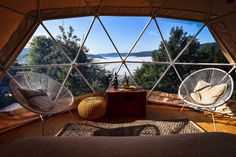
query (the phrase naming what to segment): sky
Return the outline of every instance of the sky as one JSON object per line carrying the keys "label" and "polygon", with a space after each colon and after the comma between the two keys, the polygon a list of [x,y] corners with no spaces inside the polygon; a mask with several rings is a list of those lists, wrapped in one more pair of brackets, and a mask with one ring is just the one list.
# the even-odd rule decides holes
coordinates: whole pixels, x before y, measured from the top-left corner
{"label": "sky", "polygon": [[[101,16],[100,18],[111,37],[119,52],[129,52],[135,42],[149,20],[149,17],[119,17],[105,16]],[[73,27],[75,31],[75,35],[77,35],[80,39],[84,38],[91,23],[94,17],[81,17],[79,18],[62,19],[54,20],[44,21],[44,24],[48,29],[54,37],[60,34],[59,26],[63,26],[67,31],[69,26]],[[116,52],[116,51],[98,20],[96,20],[91,30],[85,43],[86,47],[89,49],[89,53],[93,54],[106,53]],[[155,50],[159,47],[161,40],[160,35],[154,21],[152,21],[149,25],[137,44],[131,52],[150,51]],[[168,40],[170,31],[172,27],[182,26],[184,31],[190,35],[194,35],[203,25],[202,23],[171,19],[163,18],[157,18],[157,22],[160,27],[162,33],[165,40]],[[206,43],[215,41],[206,26],[202,31],[197,37],[201,43]],[[37,30],[34,35],[48,35],[41,25]]]}

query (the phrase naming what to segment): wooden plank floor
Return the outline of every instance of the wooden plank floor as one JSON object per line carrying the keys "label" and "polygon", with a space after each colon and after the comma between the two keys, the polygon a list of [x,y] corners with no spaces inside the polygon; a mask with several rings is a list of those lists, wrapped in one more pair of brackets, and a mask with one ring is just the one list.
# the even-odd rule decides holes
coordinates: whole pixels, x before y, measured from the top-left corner
{"label": "wooden plank floor", "polygon": [[[180,109],[179,107],[168,106],[164,105],[149,104],[148,106],[147,104],[147,114],[145,118],[146,119],[160,120],[177,119],[188,119],[194,122],[206,131],[209,132],[213,132],[214,130],[212,122],[211,115],[207,115],[190,109],[185,108],[181,113],[179,113]],[[0,146],[11,142],[19,138],[35,136],[41,136],[42,134],[42,123],[39,119],[35,121],[7,132],[0,134]],[[71,123],[76,122],[75,121],[69,113],[65,113],[61,115],[51,119],[46,122],[45,129],[45,135],[48,136],[53,136],[68,123]],[[216,121],[217,131],[222,132],[226,132],[236,134],[236,120],[234,119],[228,118],[224,118],[221,116],[216,116]],[[76,111],[73,111],[73,114],[76,119],[79,119]]]}

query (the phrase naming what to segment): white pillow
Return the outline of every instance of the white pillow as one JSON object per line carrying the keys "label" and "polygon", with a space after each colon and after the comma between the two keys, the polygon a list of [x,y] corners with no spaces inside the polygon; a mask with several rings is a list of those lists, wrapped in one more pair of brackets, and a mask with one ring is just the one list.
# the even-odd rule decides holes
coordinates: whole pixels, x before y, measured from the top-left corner
{"label": "white pillow", "polygon": [[207,88],[213,86],[209,83],[202,80],[198,81],[198,82],[194,90],[194,92],[200,91],[201,90],[205,88]]}
{"label": "white pillow", "polygon": [[31,90],[19,88],[19,90],[21,93],[25,98],[31,107],[35,109],[41,111],[45,111],[43,112],[47,111],[52,108],[54,104],[51,100],[50,98],[44,90],[40,89],[35,90]]}
{"label": "white pillow", "polygon": [[227,88],[227,85],[225,84],[221,84],[213,86],[210,84],[202,80],[200,80],[197,84],[195,88],[193,93],[190,94],[191,98],[195,101],[200,104],[211,105],[209,104],[214,104],[220,98]]}

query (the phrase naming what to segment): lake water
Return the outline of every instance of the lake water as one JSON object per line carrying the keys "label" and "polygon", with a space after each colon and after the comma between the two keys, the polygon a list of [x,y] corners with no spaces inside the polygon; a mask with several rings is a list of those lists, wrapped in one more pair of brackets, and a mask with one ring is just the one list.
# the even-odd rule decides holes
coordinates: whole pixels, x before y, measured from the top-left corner
{"label": "lake water", "polygon": [[[111,71],[116,71],[119,67],[122,64],[120,63],[112,63],[108,64],[101,64],[104,65],[105,69]],[[127,61],[152,61],[152,57],[137,57],[131,56],[127,58]],[[133,74],[137,68],[140,68],[142,64],[140,63],[126,63],[131,73]],[[113,61],[120,61],[120,58],[118,57],[107,57],[103,59],[99,58],[94,58],[94,61],[100,62]],[[118,74],[119,75],[124,75],[126,73],[128,76],[128,72],[124,65],[123,65]]]}
{"label": "lake water", "polygon": [[[95,62],[99,62],[114,61],[120,61],[120,57],[119,59],[118,55],[115,57],[107,57],[106,55],[102,55],[100,54],[101,57],[104,57],[102,58],[93,58],[94,63]],[[29,50],[27,47],[27,49],[25,48],[18,57],[17,59],[19,64],[23,64],[27,63],[27,58],[26,54],[27,54]],[[127,61],[152,61],[152,57],[151,56],[147,57],[141,57],[129,56],[127,59]],[[100,64],[105,67],[106,70],[112,71],[116,71],[119,67],[121,63],[113,63],[109,64]],[[140,68],[142,64],[140,63],[126,63],[126,64],[131,72],[133,74],[137,68]],[[126,72],[128,76],[128,72],[124,65],[123,65],[118,74],[119,75],[124,75]],[[122,56],[123,58],[126,56]]]}

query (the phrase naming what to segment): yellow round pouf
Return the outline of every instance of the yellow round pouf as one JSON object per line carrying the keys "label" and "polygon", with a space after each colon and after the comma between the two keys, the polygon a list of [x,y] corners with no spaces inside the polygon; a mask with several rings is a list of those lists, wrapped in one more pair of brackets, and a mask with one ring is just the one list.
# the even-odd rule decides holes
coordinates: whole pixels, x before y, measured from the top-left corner
{"label": "yellow round pouf", "polygon": [[95,97],[90,97],[83,100],[82,100],[78,106],[78,112],[81,118],[88,120],[92,120],[97,119],[103,117],[106,113],[106,101],[103,97],[97,96]]}

